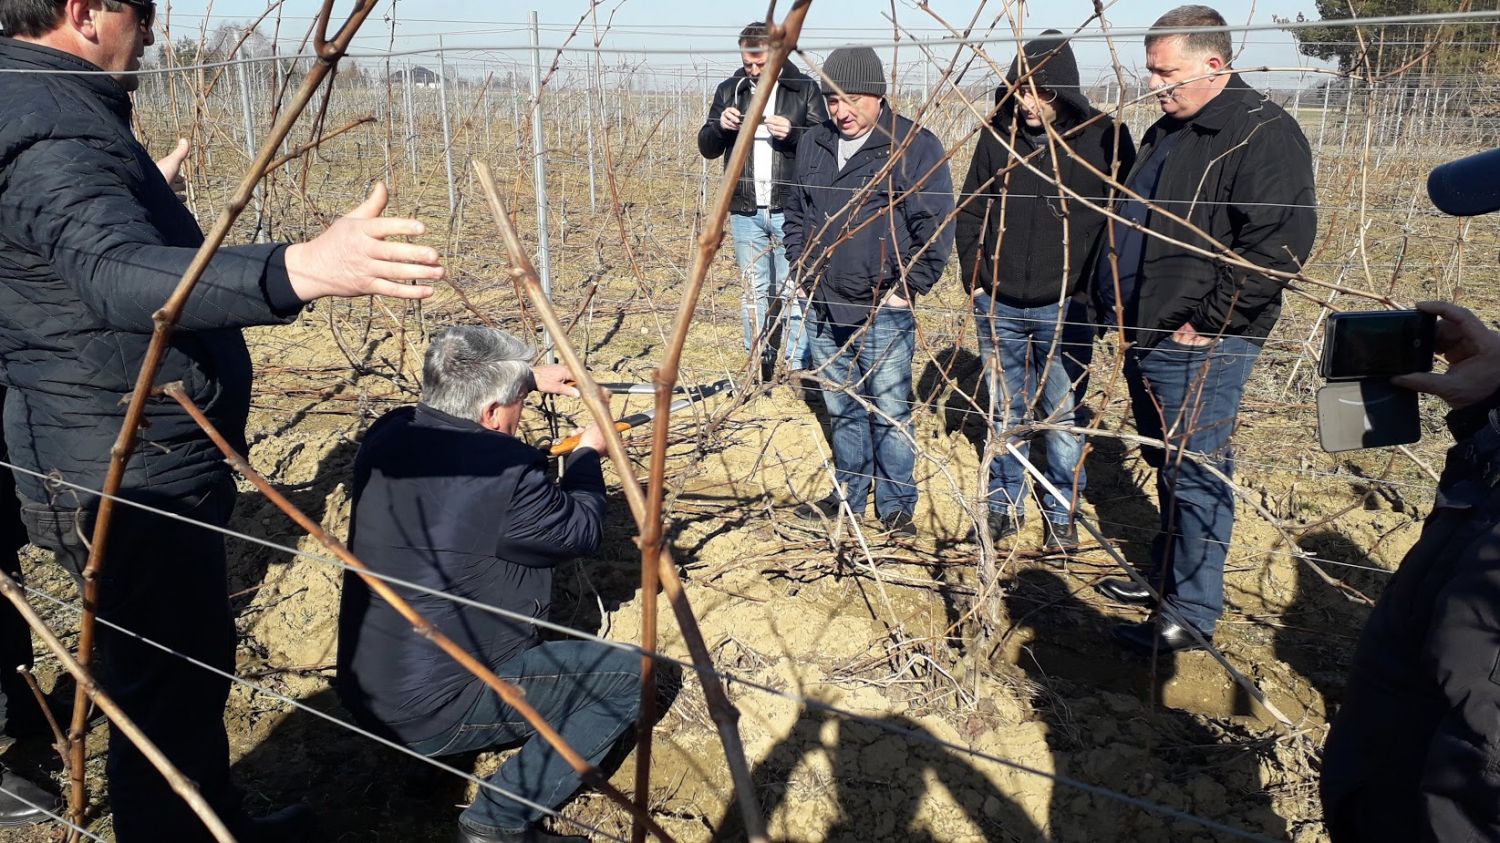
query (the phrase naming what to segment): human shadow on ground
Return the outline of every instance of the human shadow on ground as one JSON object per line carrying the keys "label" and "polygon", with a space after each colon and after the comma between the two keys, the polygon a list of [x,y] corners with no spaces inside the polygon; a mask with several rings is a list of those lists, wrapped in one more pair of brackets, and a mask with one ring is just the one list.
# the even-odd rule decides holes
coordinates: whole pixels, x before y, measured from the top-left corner
{"label": "human shadow on ground", "polygon": [[[1274,631],[1275,655],[1304,678],[1322,698],[1326,714],[1330,717],[1341,703],[1356,645],[1371,612],[1371,607],[1352,601],[1320,578],[1309,565],[1296,560],[1296,590],[1292,601],[1281,613],[1281,622]],[[1365,550],[1336,529],[1328,528],[1308,534],[1298,541],[1300,548],[1314,556],[1327,572],[1375,600],[1389,577],[1387,573],[1364,569],[1375,567]]]}
{"label": "human shadow on ground", "polygon": [[[232,767],[236,783],[247,795],[247,808],[253,815],[298,801],[313,808],[320,837],[330,840],[353,839],[380,841],[440,840],[452,835],[457,813],[453,806],[465,802],[466,780],[413,756],[352,731],[353,718],[341,705],[331,688],[299,701],[323,716],[299,709],[289,712]],[[466,756],[444,759],[444,763],[464,771],[473,771],[476,752]]]}
{"label": "human shadow on ground", "polygon": [[[1080,583],[1045,568],[1028,568],[1004,583],[1006,608],[1015,630],[1030,630],[1032,639],[1017,650],[1016,661],[1034,688],[1033,705],[1045,723],[1056,774],[1158,803],[1183,808],[1186,812],[1233,827],[1264,833],[1266,828],[1284,828],[1260,782],[1259,767],[1269,750],[1266,741],[1241,727],[1203,718],[1163,704],[1164,692],[1179,674],[1180,659],[1209,659],[1205,653],[1144,655],[1128,652],[1110,640],[1110,629],[1122,620],[1104,614],[1078,597]],[[1064,831],[1080,817],[1080,799],[1092,800],[1091,810],[1116,812],[1121,819],[1115,839],[1163,838],[1156,818],[1135,824],[1147,812],[1100,796],[1091,797],[1058,782],[1052,794],[1049,829],[1055,839],[1074,839]],[[1223,685],[1217,666],[1194,665],[1192,681]],[[1146,699],[1143,708],[1123,700],[1118,706],[1100,692]],[[1177,828],[1178,821],[1166,819],[1166,827]],[[1213,833],[1194,828],[1193,835]]]}
{"label": "human shadow on ground", "polygon": [[[929,801],[930,779],[935,779],[972,824],[982,830],[986,841],[1041,841],[1046,838],[1014,802],[959,753],[912,737],[930,734],[920,723],[899,715],[871,718],[868,722],[847,719],[823,710],[804,709],[788,735],[776,744],[751,773],[755,788],[760,795],[763,816],[770,820],[799,789],[808,798],[833,801],[818,813],[834,820],[818,839],[829,841],[905,841],[932,843],[947,839],[943,831],[916,824],[920,813]],[[743,840],[746,834],[737,813],[730,812],[711,840],[718,841]]]}
{"label": "human shadow on ground", "polygon": [[[356,723],[331,688],[299,701],[318,714],[299,708],[289,712],[232,767],[236,784],[246,793],[246,807],[253,815],[299,801],[314,809],[319,839],[384,841],[449,840],[454,834],[458,815],[465,805],[469,780],[411,754],[379,742],[349,728]],[[682,688],[682,672],[672,664],[658,664],[657,721],[669,710]],[[610,776],[629,758],[633,744],[633,728],[598,766]],[[464,773],[474,773],[478,751],[435,759]],[[562,833],[583,833],[576,825],[554,818],[550,823]],[[518,742],[492,747],[488,752],[518,748]]]}
{"label": "human shadow on ground", "polygon": [[[329,497],[341,483],[348,490],[353,474],[353,461],[359,445],[339,431],[329,433],[338,439],[320,460],[312,479],[304,483],[276,485],[276,489],[293,505],[316,523],[323,524],[326,518]],[[257,590],[263,585],[270,566],[275,562],[291,562],[291,554],[230,536],[225,538],[229,563],[229,589],[232,611],[237,616],[253,604]],[[268,499],[257,491],[240,493],[228,526],[231,531],[272,543],[280,547],[296,548],[307,533]],[[297,450],[289,450],[281,459],[283,465],[295,458]],[[281,466],[266,466],[263,471],[274,474]],[[340,540],[348,538],[334,530]],[[300,443],[293,448],[306,447]]]}
{"label": "human shadow on ground", "polygon": [[[1121,440],[1106,434],[1087,437],[1087,450],[1084,461],[1088,480],[1082,497],[1094,508],[1096,527],[1125,558],[1145,574],[1151,567],[1150,546],[1160,527],[1161,515],[1158,507],[1139,484],[1129,465],[1135,452]],[[1094,410],[1081,407],[1079,425],[1087,425],[1094,419]],[[1156,474],[1154,469],[1147,469],[1147,482],[1154,482]]]}
{"label": "human shadow on ground", "polygon": [[981,358],[969,350],[959,346],[951,346],[938,352],[924,365],[915,385],[915,400],[930,410],[940,420],[942,432],[947,436],[958,431],[970,442],[978,456],[982,458],[989,431],[987,421],[989,400]]}

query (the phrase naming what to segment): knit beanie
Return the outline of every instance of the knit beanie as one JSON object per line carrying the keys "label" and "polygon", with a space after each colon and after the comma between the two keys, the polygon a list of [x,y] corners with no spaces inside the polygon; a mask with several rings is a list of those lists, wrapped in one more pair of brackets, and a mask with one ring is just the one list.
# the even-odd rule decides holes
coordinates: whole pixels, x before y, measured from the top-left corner
{"label": "knit beanie", "polygon": [[841,91],[845,93],[882,97],[886,95],[887,86],[882,64],[876,52],[871,47],[841,47],[833,51],[822,65],[821,75],[827,83],[824,87],[825,94],[831,95]]}

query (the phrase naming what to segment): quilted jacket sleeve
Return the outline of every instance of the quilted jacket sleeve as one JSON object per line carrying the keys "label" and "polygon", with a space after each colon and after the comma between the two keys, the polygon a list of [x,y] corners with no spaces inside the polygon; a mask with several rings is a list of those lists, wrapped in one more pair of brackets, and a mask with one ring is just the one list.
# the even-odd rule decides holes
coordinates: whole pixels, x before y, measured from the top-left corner
{"label": "quilted jacket sleeve", "polygon": [[[7,169],[10,176],[0,189],[0,236],[48,264],[101,323],[118,330],[147,333],[153,329],[152,314],[167,301],[198,249],[165,243],[156,216],[167,211],[145,207],[131,188],[157,173],[139,173],[135,154],[94,140],[71,138],[38,142],[24,150]],[[179,324],[185,330],[206,330],[285,322],[290,314],[272,307],[265,288],[278,275],[284,276],[283,244],[221,247],[187,302]]]}
{"label": "quilted jacket sleeve", "polygon": [[923,294],[930,292],[941,276],[953,250],[954,228],[951,218],[954,207],[952,180],[943,145],[930,131],[922,129],[901,162],[914,189],[900,206],[901,214],[909,234],[914,253],[900,256],[907,265],[906,283],[910,293]]}

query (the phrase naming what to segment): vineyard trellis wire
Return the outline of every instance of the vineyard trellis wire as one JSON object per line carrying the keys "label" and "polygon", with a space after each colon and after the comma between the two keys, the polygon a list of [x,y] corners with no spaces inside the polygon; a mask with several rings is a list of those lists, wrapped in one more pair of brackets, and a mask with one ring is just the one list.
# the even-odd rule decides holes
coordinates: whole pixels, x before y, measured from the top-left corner
{"label": "vineyard trellis wire", "polygon": [[[532,112],[543,114],[549,139],[599,134],[604,153],[568,157],[577,145],[554,140],[543,181],[559,181],[557,209],[539,227],[559,234],[555,260],[559,304],[567,303],[570,282],[609,271],[613,247],[621,247],[632,265],[633,283],[611,284],[619,299],[593,299],[582,311],[584,337],[613,304],[642,307],[663,347],[681,352],[695,308],[684,304],[672,341],[660,316],[671,309],[671,289],[656,277],[679,278],[690,254],[649,248],[656,226],[712,231],[707,164],[697,160],[688,137],[703,110],[706,86],[723,74],[723,65],[676,69],[665,83],[642,83],[641,65],[606,67],[596,60],[552,73],[540,100],[521,91],[524,63],[479,57],[470,49],[429,87],[419,86],[411,61],[380,83],[341,84],[321,109],[304,145],[279,145],[278,170],[261,188],[254,220],[235,229],[250,236],[294,237],[326,216],[322,210],[373,178],[386,178],[403,208],[413,213],[448,214],[446,252],[468,309],[492,294],[497,265],[492,242],[467,215],[481,192],[449,163],[511,159],[517,176],[507,191],[520,202],[530,188],[520,175],[544,157],[527,136]],[[1421,292],[1449,296],[1470,292],[1463,274],[1486,266],[1468,261],[1476,230],[1493,235],[1485,223],[1441,223],[1420,205],[1417,175],[1445,158],[1495,144],[1500,131],[1479,92],[1462,78],[1414,75],[1380,81],[1338,78],[1310,88],[1304,79],[1273,95],[1300,118],[1314,144],[1320,187],[1358,199],[1334,207],[1313,263],[1321,277],[1361,279],[1356,287],[1392,296],[1407,269],[1424,267]],[[201,76],[213,63],[149,77],[136,97],[141,134],[159,141],[185,126],[201,134],[192,202],[201,209],[227,205],[227,185],[213,173],[232,172],[257,144],[254,131],[282,114],[284,91],[307,63],[284,58],[226,65],[236,69],[208,88]],[[993,82],[952,83],[953,97],[929,81],[897,88],[893,101],[943,138],[957,166],[979,116],[967,101],[986,102]],[[1298,365],[1312,354],[1321,314],[1343,290],[1336,286],[1319,306],[1292,313],[1274,341],[1288,347],[1283,359],[1268,357],[1261,377],[1305,398],[1312,380]],[[340,344],[352,371],[382,370],[382,379],[410,395],[418,355],[406,332],[409,321],[418,337],[432,320],[462,313],[451,305],[382,314],[399,336],[397,358],[363,362]],[[668,490],[669,423],[657,427],[642,523],[642,549],[656,548]],[[950,297],[926,312],[934,318],[923,354],[932,362],[964,336],[968,310]],[[1095,102],[1115,104],[1136,132],[1152,119],[1143,86],[1103,80],[1093,88]],[[333,305],[326,316],[333,331],[359,329],[358,305]],[[744,367],[725,352],[714,362],[698,358],[683,371],[691,375],[717,367],[744,374]],[[701,421],[711,430],[748,411],[748,397]],[[696,172],[701,189],[678,190],[663,200],[647,188],[664,178],[690,185]],[[586,168],[589,206],[607,205],[609,217],[590,231],[583,198]],[[933,40],[931,48],[973,49],[1015,42]],[[612,442],[619,477],[632,476],[631,452]],[[966,395],[961,414],[985,417],[985,404]],[[1373,205],[1366,176],[1373,170],[1385,176]],[[696,284],[716,271],[700,249]],[[974,495],[950,475],[951,497],[972,501]],[[1421,241],[1432,228],[1456,229],[1437,243]],[[594,192],[607,180],[615,195],[602,204]],[[420,139],[445,136],[438,156]],[[372,311],[363,319],[366,338],[380,318]],[[1380,261],[1383,236],[1398,241]],[[517,219],[522,230],[540,225],[521,213]],[[735,295],[733,282],[708,293]],[[335,137],[321,126],[348,126]],[[619,243],[605,240],[612,227],[619,230]],[[1335,242],[1348,251],[1341,255],[1326,251]],[[565,338],[560,321],[551,328]]]}

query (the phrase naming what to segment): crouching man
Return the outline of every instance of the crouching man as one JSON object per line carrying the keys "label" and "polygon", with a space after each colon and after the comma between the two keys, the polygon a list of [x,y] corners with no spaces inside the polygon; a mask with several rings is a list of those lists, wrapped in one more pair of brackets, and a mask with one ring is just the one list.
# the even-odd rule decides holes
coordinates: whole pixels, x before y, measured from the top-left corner
{"label": "crouching man", "polygon": [[[498,329],[459,325],[436,334],[425,356],[421,404],[395,409],[372,425],[356,457],[350,546],[375,572],[443,593],[439,595],[396,586],[416,610],[502,678],[522,689],[531,705],[586,759],[597,765],[637,718],[640,657],[588,641],[541,642],[536,627],[478,608],[475,603],[532,618],[548,618],[554,565],[598,549],[605,503],[600,457],[605,442],[597,427],[588,426],[560,482],[549,479],[546,455],[514,437],[525,397],[532,389],[575,396],[565,366],[530,367],[532,351],[525,343]],[[341,700],[363,725],[430,758],[523,743],[459,818],[458,841],[572,841],[586,838],[556,836],[538,826],[544,812],[562,804],[581,784],[572,769],[513,708],[423,637],[351,573],[345,578],[339,622],[338,686]],[[535,804],[501,796],[495,789]]]}

